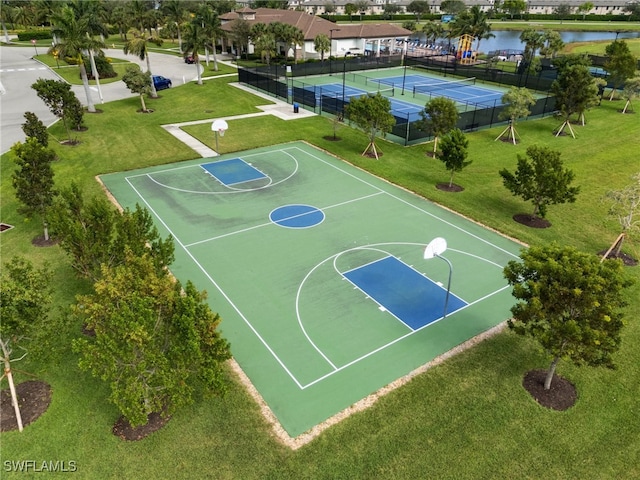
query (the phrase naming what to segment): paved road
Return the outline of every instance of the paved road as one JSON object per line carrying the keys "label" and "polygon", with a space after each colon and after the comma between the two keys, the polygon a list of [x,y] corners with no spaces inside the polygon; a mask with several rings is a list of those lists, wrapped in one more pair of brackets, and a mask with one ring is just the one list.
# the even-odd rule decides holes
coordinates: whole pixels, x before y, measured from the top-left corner
{"label": "paved road", "polygon": [[25,136],[21,128],[25,120],[24,113],[29,110],[34,113],[48,126],[55,122],[56,118],[39,98],[34,90],[29,87],[39,78],[50,79],[59,79],[48,67],[32,59],[34,52],[32,48],[14,47],[6,47],[2,46],[0,52],[0,153],[6,153],[14,143],[24,140]]}
{"label": "paved road", "polygon": [[[37,96],[31,86],[38,78],[59,79],[55,71],[43,65],[32,58],[35,52],[29,47],[14,47],[2,46],[0,50],[0,154],[8,151],[13,144],[19,141],[24,141],[25,137],[21,127],[24,122],[24,113],[28,111],[35,113],[46,126],[53,124],[57,119]],[[152,52],[149,58],[153,74],[171,78],[174,88],[197,78],[196,65],[186,65],[180,57]],[[133,95],[122,82],[115,82],[101,86],[100,93],[96,86],[89,87],[94,104],[98,108],[102,101],[107,102],[129,97]],[[133,55],[126,55],[119,49],[105,49],[105,55],[115,59],[121,58],[140,65],[146,71],[146,62]],[[87,105],[86,93],[82,85],[73,85],[72,89],[82,104]]]}

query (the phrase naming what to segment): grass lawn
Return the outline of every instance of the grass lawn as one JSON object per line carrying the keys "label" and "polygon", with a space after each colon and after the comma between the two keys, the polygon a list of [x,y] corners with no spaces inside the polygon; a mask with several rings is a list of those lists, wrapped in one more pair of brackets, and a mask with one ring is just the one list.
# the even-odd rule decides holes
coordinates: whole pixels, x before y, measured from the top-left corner
{"label": "grass lawn", "polygon": [[[605,40],[603,41],[577,42],[569,44],[564,48],[563,53],[582,53],[598,55],[605,55],[605,48],[613,42],[609,40]],[[630,51],[635,57],[640,58],[640,39],[623,39],[628,46]]]}
{"label": "grass lawn", "polygon": [[[562,362],[557,371],[576,385],[579,397],[575,406],[562,413],[539,407],[521,386],[523,374],[530,369],[548,367],[549,360],[532,341],[505,331],[432,369],[384,397],[367,410],[351,416],[299,450],[291,451],[274,440],[259,408],[229,372],[230,392],[223,398],[199,397],[194,405],[178,411],[165,428],[142,441],[127,444],[110,434],[118,411],[107,401],[108,386],[77,368],[77,356],[70,351],[69,340],[79,334],[79,326],[68,321],[59,336],[59,348],[46,360],[28,359],[14,366],[52,384],[54,397],[48,411],[23,432],[1,433],[2,460],[77,461],[76,478],[99,479],[117,478],[318,479],[428,478],[447,479],[507,478],[600,479],[640,478],[640,381],[640,266],[625,270],[638,281],[627,293],[630,303],[621,351],[615,356],[618,370],[579,368]],[[560,122],[552,117],[517,124],[522,143],[516,146],[494,141],[503,126],[468,134],[471,165],[453,178],[466,189],[461,194],[438,191],[435,184],[449,179],[443,164],[424,155],[432,144],[404,147],[381,140],[377,142],[384,155],[377,161],[359,156],[368,142],[363,134],[346,126],[339,129],[337,143],[322,138],[334,132],[329,118],[317,117],[286,122],[270,116],[233,120],[219,146],[225,152],[302,139],[356,165],[528,244],[544,244],[554,241],[594,253],[607,248],[620,231],[616,221],[606,216],[606,207],[600,200],[605,191],[629,185],[631,175],[640,170],[637,154],[638,116],[619,114],[623,101],[607,102],[587,113],[587,125],[576,127],[578,139],[551,135]],[[194,158],[195,153],[160,128],[161,124],[257,112],[256,105],[269,102],[227,85],[229,80],[223,77],[198,86],[192,83],[162,92],[160,99],[147,101],[154,114],[137,114],[138,98],[104,104],[100,114],[85,116],[88,131],[73,133],[82,142],[74,147],[53,146],[61,159],[54,166],[59,187],[77,180],[88,194],[101,194],[95,175]],[[502,186],[498,171],[504,167],[515,169],[517,157],[533,144],[559,149],[567,166],[574,170],[581,192],[575,204],[549,207],[550,229],[528,229],[512,221],[513,214],[532,211],[532,205],[514,197]],[[29,241],[42,232],[39,222],[18,216],[11,181],[12,153],[1,156],[2,221],[18,227],[1,234],[3,262],[16,254],[27,255],[38,265],[47,259],[55,270],[55,306],[50,315],[60,316],[78,293],[88,291],[89,285],[76,278],[59,247],[35,248]],[[190,126],[186,130],[213,148],[215,141],[208,124]],[[63,126],[56,124],[49,130],[57,138],[64,138]],[[639,258],[638,239],[626,249]],[[28,478],[4,471],[2,478]],[[31,378],[17,371],[18,381]]]}

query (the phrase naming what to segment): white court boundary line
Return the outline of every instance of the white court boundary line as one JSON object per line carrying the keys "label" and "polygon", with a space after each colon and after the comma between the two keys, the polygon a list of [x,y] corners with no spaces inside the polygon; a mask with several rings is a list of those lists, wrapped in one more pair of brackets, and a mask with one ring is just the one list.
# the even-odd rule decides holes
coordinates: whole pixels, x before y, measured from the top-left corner
{"label": "white court boundary line", "polygon": [[[393,345],[433,324],[437,323],[444,318],[439,318],[420,328],[407,333],[339,367],[334,366],[333,370],[303,385],[295,376],[237,306],[188,249],[192,246],[202,243],[269,225],[274,225],[271,222],[197,242],[189,244],[183,244],[178,237],[132,183],[130,179],[143,176],[149,177],[149,173],[143,173],[125,177],[125,180],[146,206],[168,231],[179,245],[246,324],[295,384],[302,390],[314,385],[323,380]],[[319,157],[298,147],[289,147],[285,149],[273,150],[273,152],[292,150],[296,150],[376,190],[374,194],[336,204],[327,208],[333,208],[346,204],[384,194],[429,216],[479,241],[515,258],[520,257],[468,231],[389,192]],[[459,310],[463,310],[503,291],[510,287],[507,285],[468,304]],[[169,172],[175,169],[190,168],[200,164],[168,169],[151,173]],[[315,347],[332,366],[333,364]],[[459,253],[466,254],[466,252],[450,249]],[[260,152],[246,156],[259,155],[264,152]],[[297,299],[296,295],[296,314],[298,314]],[[479,259],[486,260],[481,257],[471,255]],[[424,247],[425,244],[414,244]]]}
{"label": "white court boundary line", "polygon": [[[126,178],[134,178],[140,176],[145,176],[160,187],[185,193],[211,195],[235,194],[256,191],[272,187],[288,180],[298,172],[299,168],[299,163],[295,157],[284,150],[274,150],[274,152],[281,152],[292,158],[295,166],[292,172],[286,177],[276,182],[269,176],[265,175],[270,181],[266,185],[244,189],[240,188],[235,188],[230,185],[224,184],[209,172],[202,167],[202,163],[181,167],[177,167],[174,169],[168,169],[142,174],[131,176]],[[157,174],[171,172],[175,170],[190,168],[196,168],[198,167],[206,172],[210,177],[215,179],[219,184],[229,189],[228,191],[198,191],[183,189],[165,184],[156,180],[152,175]],[[260,170],[243,159],[260,154],[252,154],[244,157],[236,157],[260,172]],[[251,181],[257,181],[257,179]]]}

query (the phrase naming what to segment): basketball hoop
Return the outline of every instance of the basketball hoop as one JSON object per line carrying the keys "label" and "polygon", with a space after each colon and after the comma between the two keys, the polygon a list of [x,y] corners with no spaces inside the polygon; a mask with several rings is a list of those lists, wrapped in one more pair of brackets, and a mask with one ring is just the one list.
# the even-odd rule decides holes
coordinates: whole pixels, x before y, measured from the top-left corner
{"label": "basketball hoop", "polygon": [[228,125],[226,121],[221,119],[218,119],[213,122],[211,126],[211,130],[215,132],[216,152],[220,151],[219,150],[218,143],[218,136],[223,137],[225,132],[228,128]]}

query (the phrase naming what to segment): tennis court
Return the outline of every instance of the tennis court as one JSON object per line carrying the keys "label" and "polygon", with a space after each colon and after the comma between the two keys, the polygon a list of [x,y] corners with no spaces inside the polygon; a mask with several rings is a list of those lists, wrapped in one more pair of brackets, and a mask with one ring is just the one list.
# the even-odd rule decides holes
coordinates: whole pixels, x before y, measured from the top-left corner
{"label": "tennis court", "polygon": [[406,93],[411,94],[414,98],[425,99],[429,99],[437,97],[446,97],[460,103],[469,104],[474,104],[480,107],[492,107],[501,105],[501,98],[505,92],[484,87],[477,86],[475,77],[461,80],[450,80],[427,77],[423,75],[414,75],[397,76],[382,78],[376,80],[381,84],[393,86],[397,89],[400,85]]}
{"label": "tennis court", "polygon": [[[139,203],[151,211],[161,235],[173,235],[177,251],[172,271],[181,281],[191,280],[200,289],[208,290],[210,306],[222,316],[221,333],[230,340],[233,355],[287,433],[295,438],[460,344],[508,319],[513,299],[501,271],[508,261],[518,258],[520,246],[510,240],[345,163],[305,143],[297,142],[249,151],[101,176],[102,182],[122,206],[132,208]],[[436,237],[446,239],[447,247],[440,258],[424,259],[425,247]]]}
{"label": "tennis court", "polygon": [[388,88],[372,92],[349,86],[334,83],[332,84],[323,84],[322,86],[306,87],[306,91],[314,92],[317,106],[321,108],[323,103],[332,103],[336,112],[342,111],[343,101],[347,103],[353,98],[358,98],[364,95],[374,95],[378,92],[389,99],[391,106],[391,113],[402,118],[408,118],[409,121],[416,121],[421,119],[420,112],[425,108],[412,103],[403,101],[395,98],[396,92],[400,93],[393,84]]}

